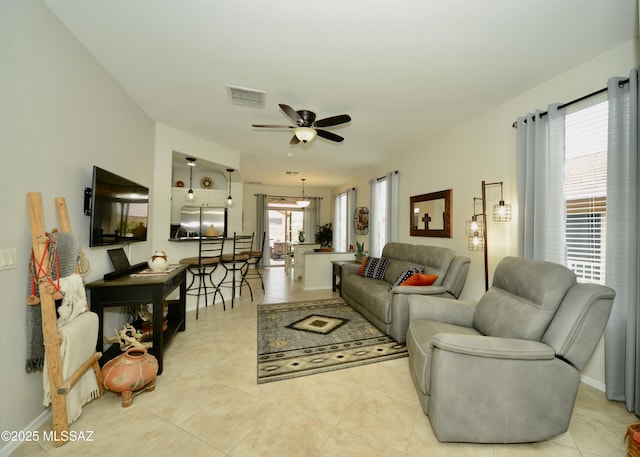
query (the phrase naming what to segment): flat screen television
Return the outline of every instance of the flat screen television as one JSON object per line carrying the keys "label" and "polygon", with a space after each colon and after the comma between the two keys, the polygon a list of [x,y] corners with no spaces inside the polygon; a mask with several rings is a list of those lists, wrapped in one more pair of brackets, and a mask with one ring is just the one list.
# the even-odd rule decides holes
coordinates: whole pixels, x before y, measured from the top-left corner
{"label": "flat screen television", "polygon": [[93,182],[90,191],[90,246],[99,246],[146,241],[147,235],[149,204],[149,189],[146,187],[96,166],[93,166]]}

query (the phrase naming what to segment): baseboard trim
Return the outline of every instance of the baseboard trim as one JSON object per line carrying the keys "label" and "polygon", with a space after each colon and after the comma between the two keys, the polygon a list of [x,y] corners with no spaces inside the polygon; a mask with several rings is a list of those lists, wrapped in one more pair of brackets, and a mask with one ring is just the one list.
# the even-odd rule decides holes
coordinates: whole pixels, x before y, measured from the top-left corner
{"label": "baseboard trim", "polygon": [[603,383],[583,375],[581,375],[581,382],[582,382],[603,392],[606,392],[606,385]]}
{"label": "baseboard trim", "polygon": [[[50,408],[45,410],[38,416],[29,424],[21,431],[26,432],[31,432],[39,429],[40,426],[50,418],[52,414]],[[18,441],[10,441],[7,445],[0,449],[0,457],[8,457],[23,443]]]}

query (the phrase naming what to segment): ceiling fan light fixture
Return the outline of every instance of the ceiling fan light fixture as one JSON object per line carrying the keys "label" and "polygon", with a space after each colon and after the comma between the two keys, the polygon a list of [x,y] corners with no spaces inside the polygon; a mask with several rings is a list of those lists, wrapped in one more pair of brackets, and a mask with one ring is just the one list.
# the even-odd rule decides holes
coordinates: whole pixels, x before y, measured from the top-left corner
{"label": "ceiling fan light fixture", "polygon": [[316,131],[312,128],[308,127],[298,127],[294,129],[294,133],[297,138],[304,143],[306,143],[312,140],[315,136],[316,135]]}

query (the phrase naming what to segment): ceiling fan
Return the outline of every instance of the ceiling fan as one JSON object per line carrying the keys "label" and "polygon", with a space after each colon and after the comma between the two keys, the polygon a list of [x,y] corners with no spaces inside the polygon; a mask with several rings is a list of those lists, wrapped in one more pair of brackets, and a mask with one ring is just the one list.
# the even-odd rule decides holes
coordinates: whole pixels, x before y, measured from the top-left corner
{"label": "ceiling fan", "polygon": [[337,142],[342,142],[344,138],[331,132],[317,128],[320,127],[328,127],[350,122],[352,118],[346,114],[338,115],[316,120],[316,114],[308,110],[301,110],[297,111],[288,105],[284,104],[279,104],[279,106],[284,112],[296,125],[259,125],[255,124],[251,127],[264,128],[287,128],[294,129],[294,136],[290,139],[290,144],[296,144],[300,142],[306,143],[310,141],[317,135],[326,139]]}

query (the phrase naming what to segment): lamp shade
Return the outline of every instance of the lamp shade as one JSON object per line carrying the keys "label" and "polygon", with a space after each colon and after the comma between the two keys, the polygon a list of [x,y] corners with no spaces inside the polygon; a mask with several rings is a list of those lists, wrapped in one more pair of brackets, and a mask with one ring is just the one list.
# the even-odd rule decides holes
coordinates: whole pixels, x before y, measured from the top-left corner
{"label": "lamp shade", "polygon": [[308,127],[299,127],[294,129],[294,133],[297,138],[304,143],[306,143],[310,141],[315,137],[316,133],[317,132],[313,129]]}
{"label": "lamp shade", "polygon": [[505,204],[504,200],[500,200],[500,202],[493,206],[492,215],[492,219],[497,222],[507,222],[511,221],[511,204]]}

